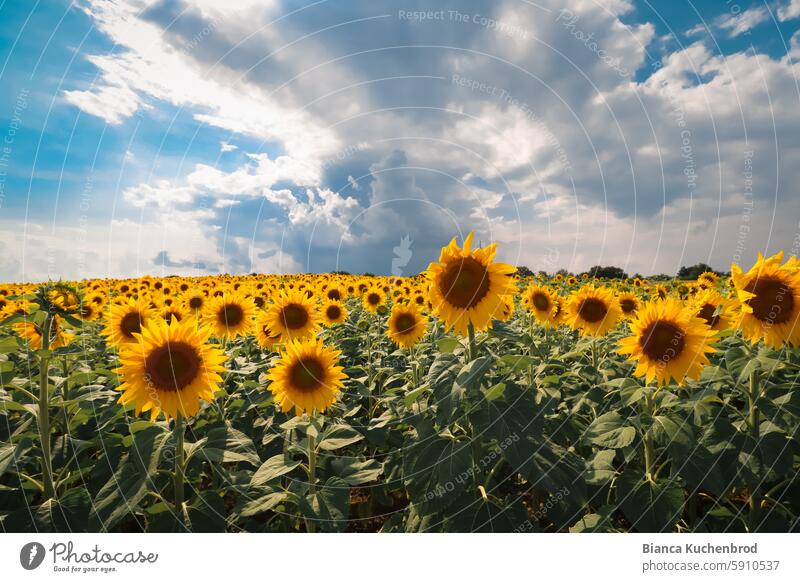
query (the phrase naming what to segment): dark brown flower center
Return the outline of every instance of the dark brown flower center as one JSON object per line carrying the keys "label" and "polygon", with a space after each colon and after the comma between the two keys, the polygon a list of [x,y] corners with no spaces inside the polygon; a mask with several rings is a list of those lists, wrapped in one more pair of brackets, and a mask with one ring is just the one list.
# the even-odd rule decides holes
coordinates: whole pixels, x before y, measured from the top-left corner
{"label": "dark brown flower center", "polygon": [[398,333],[402,335],[406,334],[410,332],[415,328],[417,324],[417,320],[412,314],[403,314],[399,315],[395,321],[395,327]]}
{"label": "dark brown flower center", "polygon": [[745,287],[745,291],[752,293],[756,296],[745,302],[753,309],[753,316],[762,321],[769,324],[780,324],[789,320],[794,308],[794,298],[791,288],[780,280],[769,277],[761,277],[751,282]]}
{"label": "dark brown flower center", "polygon": [[196,310],[201,308],[203,304],[203,300],[200,296],[195,296],[190,299],[188,304],[191,309]]}
{"label": "dark brown flower center", "polygon": [[120,323],[120,331],[127,337],[132,339],[134,333],[141,333],[141,327],[142,321],[141,314],[137,311],[131,312],[124,315]]}
{"label": "dark brown flower center", "polygon": [[367,300],[370,305],[378,305],[380,302],[380,295],[376,293],[371,293],[367,295]]}
{"label": "dark brown flower center", "polygon": [[170,342],[155,349],[146,357],[144,365],[147,380],[157,389],[172,392],[181,390],[191,383],[197,376],[201,367],[201,360],[193,346],[183,342]]}
{"label": "dark brown flower center", "polygon": [[596,298],[587,298],[582,301],[578,309],[578,313],[581,319],[590,323],[596,323],[601,321],[606,317],[608,309],[604,301]]}
{"label": "dark brown flower center", "polygon": [[489,275],[485,267],[478,261],[470,256],[451,263],[444,272],[441,283],[441,290],[447,302],[459,308],[466,309],[474,307],[488,294],[490,285]]}
{"label": "dark brown flower center", "polygon": [[90,318],[93,314],[94,312],[92,308],[89,304],[82,304],[80,308],[79,313],[82,318]]}
{"label": "dark brown flower center", "polygon": [[223,306],[218,313],[218,320],[227,327],[234,327],[240,324],[244,318],[244,311],[240,305],[229,303]]}
{"label": "dark brown flower center", "polygon": [[341,294],[339,290],[337,289],[330,289],[327,293],[327,295],[328,299],[333,300],[340,300],[341,298]]}
{"label": "dark brown flower center", "polygon": [[178,321],[182,320],[181,319],[181,315],[179,312],[172,310],[168,310],[164,312],[164,319],[168,324],[171,323],[173,318]]}
{"label": "dark brown flower center", "polygon": [[636,305],[635,301],[627,298],[620,301],[620,305],[623,312],[627,314],[635,311]]}
{"label": "dark brown flower center", "polygon": [[645,330],[640,339],[640,343],[644,354],[651,360],[666,363],[680,356],[684,349],[685,345],[685,332],[673,323],[659,320],[653,323]]}
{"label": "dark brown flower center", "polygon": [[309,322],[309,315],[305,307],[297,304],[289,304],[282,309],[281,314],[281,319],[285,327],[288,329],[294,330],[303,328]]}
{"label": "dark brown flower center", "polygon": [[292,366],[290,373],[290,378],[292,387],[301,391],[308,392],[313,391],[323,384],[325,374],[323,365],[313,357],[299,360]]}
{"label": "dark brown flower center", "polygon": [[533,304],[536,309],[540,311],[547,311],[550,307],[550,302],[548,297],[543,293],[538,293],[534,294],[533,300]]}
{"label": "dark brown flower center", "polygon": [[718,322],[720,318],[720,315],[715,315],[716,308],[713,304],[705,303],[699,311],[697,315],[701,318],[705,320],[709,327],[713,328]]}
{"label": "dark brown flower center", "polygon": [[331,305],[327,307],[326,312],[327,317],[331,320],[337,320],[341,315],[341,310],[339,306],[335,305]]}

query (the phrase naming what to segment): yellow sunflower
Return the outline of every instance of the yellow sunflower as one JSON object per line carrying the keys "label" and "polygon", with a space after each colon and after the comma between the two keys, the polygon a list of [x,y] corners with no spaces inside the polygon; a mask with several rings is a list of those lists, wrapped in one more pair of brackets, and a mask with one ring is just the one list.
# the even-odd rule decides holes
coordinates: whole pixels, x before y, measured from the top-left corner
{"label": "yellow sunflower", "polygon": [[281,342],[280,334],[273,331],[269,324],[269,313],[265,311],[261,310],[256,317],[255,336],[258,344],[263,348],[272,350]]}
{"label": "yellow sunflower", "polygon": [[737,264],[732,264],[732,278],[741,306],[741,312],[737,324],[746,338],[755,343],[763,338],[766,345],[778,349],[785,342],[795,347],[800,345],[800,272],[796,259],[791,258],[782,266],[783,252],[765,259],[760,252],[756,264],[745,274]]}
{"label": "yellow sunflower", "polygon": [[339,301],[331,300],[324,304],[321,309],[324,323],[329,326],[344,322],[347,316],[347,311],[344,305]]}
{"label": "yellow sunflower", "polygon": [[[41,326],[29,321],[13,324],[13,329],[26,341],[30,350],[37,350],[43,347],[43,330]],[[54,349],[68,345],[74,340],[74,335],[64,328],[62,317],[55,316],[51,319],[49,333],[49,349]]]}
{"label": "yellow sunflower", "polygon": [[635,317],[637,312],[640,307],[640,300],[634,293],[626,292],[622,292],[617,295],[617,300],[622,313],[622,317],[628,319]]}
{"label": "yellow sunflower", "polygon": [[207,300],[205,293],[201,290],[196,290],[185,293],[182,298],[183,307],[186,311],[197,317],[202,313]]}
{"label": "yellow sunflower", "polygon": [[129,299],[121,303],[113,304],[110,308],[105,326],[101,333],[105,336],[109,344],[119,346],[128,343],[137,343],[135,334],[140,333],[143,326],[155,315],[150,305],[142,300]]}
{"label": "yellow sunflower", "polygon": [[730,328],[733,325],[735,302],[721,295],[715,289],[709,289],[697,295],[692,303],[696,315],[704,320],[709,327],[714,331],[718,331]]}
{"label": "yellow sunflower", "polygon": [[550,322],[553,318],[556,308],[556,304],[554,294],[549,288],[539,285],[530,285],[525,291],[522,300],[524,305],[536,318],[539,322],[544,324]]}
{"label": "yellow sunflower", "polygon": [[364,308],[373,313],[377,312],[378,308],[386,302],[386,295],[383,290],[376,286],[371,286],[362,294],[362,301]]}
{"label": "yellow sunflower", "polygon": [[279,336],[282,343],[286,343],[293,339],[303,339],[314,335],[320,329],[320,315],[314,299],[308,297],[304,290],[295,289],[278,295],[266,309],[267,316],[266,321],[273,332]]}
{"label": "yellow sunflower", "polygon": [[393,308],[387,323],[388,327],[387,332],[388,337],[396,344],[402,347],[409,348],[421,340],[427,331],[428,318],[420,313],[414,305],[410,304],[396,304]]}
{"label": "yellow sunflower", "polygon": [[348,377],[343,373],[343,367],[338,365],[339,351],[324,345],[319,338],[311,338],[303,341],[293,340],[287,344],[285,350],[277,364],[272,369],[268,375],[269,387],[282,411],[287,412],[294,408],[296,416],[300,416],[305,412],[311,413],[315,410],[322,412],[334,403],[337,395],[343,387],[343,380]]}
{"label": "yellow sunflower", "polygon": [[208,300],[203,312],[202,320],[204,324],[209,326],[215,336],[219,338],[234,338],[248,335],[251,331],[256,308],[251,299],[245,296],[241,291],[226,291],[220,295]]}
{"label": "yellow sunflower", "polygon": [[612,290],[606,287],[597,287],[590,285],[586,285],[570,296],[565,307],[566,311],[565,316],[565,322],[574,329],[578,330],[580,334],[598,337],[604,335],[614,328],[622,315],[622,311],[616,299]]}
{"label": "yellow sunflower", "polygon": [[458,246],[455,238],[441,251],[438,263],[431,263],[426,272],[426,276],[430,282],[429,298],[435,314],[443,320],[447,329],[453,329],[462,336],[467,335],[469,323],[478,331],[486,330],[490,325],[492,317],[499,309],[504,295],[512,295],[516,287],[511,276],[516,270],[512,265],[494,262],[496,251],[496,243],[483,248],[472,250],[472,243],[474,232],[470,232],[464,242],[463,249]]}
{"label": "yellow sunflower", "polygon": [[709,363],[707,354],[716,351],[711,345],[717,332],[710,330],[703,319],[694,315],[690,309],[684,307],[676,300],[669,298],[662,301],[650,302],[640,309],[638,315],[631,323],[631,335],[621,340],[619,352],[628,356],[628,361],[637,362],[634,374],[639,377],[644,376],[649,384],[655,378],[659,387],[674,379],[680,386],[687,378],[698,379],[704,366]]}
{"label": "yellow sunflower", "polygon": [[193,320],[188,318],[183,321],[172,320],[169,324],[158,318],[153,318],[144,324],[141,333],[136,335],[140,342],[125,344],[120,351],[120,367],[115,371],[121,375],[122,382],[117,389],[123,393],[120,398],[120,404],[134,404],[136,413],[149,412],[151,421],[156,419],[162,411],[166,418],[191,417],[199,411],[201,400],[211,401],[215,390],[222,380],[220,373],[224,371],[226,356],[220,347],[207,343],[212,331],[208,328],[198,328]]}

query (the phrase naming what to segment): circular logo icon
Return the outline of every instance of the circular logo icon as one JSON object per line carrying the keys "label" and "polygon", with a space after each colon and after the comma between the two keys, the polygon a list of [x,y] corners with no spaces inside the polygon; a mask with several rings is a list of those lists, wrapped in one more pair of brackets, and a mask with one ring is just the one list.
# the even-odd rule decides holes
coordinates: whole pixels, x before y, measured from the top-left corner
{"label": "circular logo icon", "polygon": [[29,542],[23,546],[20,552],[20,562],[23,568],[27,570],[33,570],[40,566],[45,557],[45,549],[43,545],[37,542]]}

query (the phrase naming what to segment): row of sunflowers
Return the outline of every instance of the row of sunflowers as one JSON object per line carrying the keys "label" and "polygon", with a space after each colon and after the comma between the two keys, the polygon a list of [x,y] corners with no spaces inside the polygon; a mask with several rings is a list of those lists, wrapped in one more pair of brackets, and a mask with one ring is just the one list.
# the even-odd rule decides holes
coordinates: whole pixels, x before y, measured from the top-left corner
{"label": "row of sunflowers", "polygon": [[785,530],[797,526],[797,420],[800,413],[795,349],[800,345],[800,261],[778,255],[760,259],[747,273],[734,263],[729,280],[709,271],[695,281],[654,284],[642,279],[605,281],[579,277],[518,277],[515,267],[495,261],[496,245],[473,249],[471,233],[459,247],[455,238],[421,276],[410,278],[335,274],[151,278],[1,286],[3,447],[0,456],[0,515],[4,529],[183,529],[297,531],[335,530],[428,531],[580,531]]}

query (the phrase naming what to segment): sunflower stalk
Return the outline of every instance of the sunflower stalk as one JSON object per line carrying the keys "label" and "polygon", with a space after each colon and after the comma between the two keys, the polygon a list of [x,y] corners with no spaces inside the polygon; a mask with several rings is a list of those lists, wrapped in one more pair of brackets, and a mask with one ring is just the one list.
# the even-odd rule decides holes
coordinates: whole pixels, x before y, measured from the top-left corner
{"label": "sunflower stalk", "polygon": [[40,370],[39,386],[40,390],[38,399],[39,411],[38,416],[40,437],[42,453],[42,475],[44,500],[55,498],[55,491],[53,479],[50,437],[49,398],[48,373],[50,358],[50,337],[53,315],[48,312],[42,325],[42,345],[39,364]]}
{"label": "sunflower stalk", "polygon": [[[308,468],[309,490],[310,495],[316,494],[316,463],[317,459],[316,429],[314,421],[316,418],[316,412],[312,412],[312,424],[308,427],[314,429],[307,432],[308,451]],[[313,519],[307,518],[305,520],[308,533],[315,533],[316,529],[316,525]]]}
{"label": "sunflower stalk", "polygon": [[474,326],[470,320],[467,327],[468,331],[468,344],[467,361],[470,362],[474,360],[477,354],[477,349]]}
{"label": "sunflower stalk", "polygon": [[654,414],[654,407],[655,393],[647,390],[643,402],[643,409],[649,420],[648,425],[643,431],[642,439],[643,440],[645,471],[645,481],[655,482],[654,466],[656,458],[651,427]]}
{"label": "sunflower stalk", "polygon": [[[760,415],[757,403],[760,393],[760,385],[758,371],[754,368],[750,373],[749,378],[748,403],[749,407],[748,424],[751,436],[754,442],[754,446],[757,446],[760,438]],[[759,479],[752,484],[749,499],[749,512],[748,521],[749,529],[752,533],[757,529],[760,516],[761,496]]]}
{"label": "sunflower stalk", "polygon": [[175,457],[174,478],[174,495],[175,507],[179,521],[183,513],[184,492],[185,470],[185,453],[184,449],[185,421],[182,414],[179,413],[176,418],[174,424]]}

